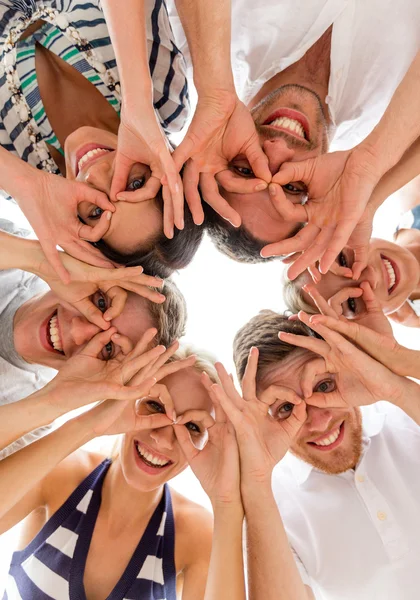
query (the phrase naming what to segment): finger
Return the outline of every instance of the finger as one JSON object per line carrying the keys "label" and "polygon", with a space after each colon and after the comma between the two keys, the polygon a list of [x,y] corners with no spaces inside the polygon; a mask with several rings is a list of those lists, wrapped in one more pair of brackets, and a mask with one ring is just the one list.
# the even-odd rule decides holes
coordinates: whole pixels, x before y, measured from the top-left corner
{"label": "finger", "polygon": [[337,314],[327,301],[320,293],[315,285],[309,284],[304,285],[302,289],[310,296],[316,307],[320,313],[326,315],[337,318]]}
{"label": "finger", "polygon": [[[303,319],[299,313],[299,315],[302,321],[305,320],[308,325],[316,332],[323,337],[327,346],[329,346],[335,350],[339,350],[342,354],[351,356],[354,350],[354,346],[350,343],[343,337],[337,333],[329,329],[323,325],[318,322],[311,320],[307,314]],[[326,355],[321,352],[317,353],[326,358]]]}
{"label": "finger", "polygon": [[196,360],[196,356],[192,355],[188,357],[188,358],[171,362],[166,364],[157,371],[156,370],[155,376],[159,382],[160,381],[170,375],[179,371],[193,366]]}
{"label": "finger", "polygon": [[269,244],[262,249],[261,256],[266,258],[273,256],[287,255],[298,252],[302,252],[309,246],[319,233],[320,229],[319,227],[313,224],[308,224],[291,238],[275,243]]}
{"label": "finger", "polygon": [[178,171],[180,171],[183,165],[187,163],[194,153],[195,143],[187,131],[187,133],[181,143],[174,151],[172,155],[173,160]]}
{"label": "finger", "polygon": [[158,177],[151,176],[146,183],[141,189],[133,191],[126,191],[117,193],[116,199],[119,201],[123,201],[133,203],[137,203],[146,201],[156,197],[159,191],[162,186],[160,181]]}
{"label": "finger", "polygon": [[113,201],[118,200],[117,195],[119,195],[119,192],[123,192],[126,188],[129,175],[133,162],[122,159],[121,153],[117,150],[114,166],[114,171],[111,184],[110,196]]}
{"label": "finger", "polygon": [[136,283],[131,281],[120,281],[118,288],[126,290],[132,292],[149,300],[152,302],[160,304],[164,302],[166,298],[166,296],[160,292],[145,285]]}
{"label": "finger", "polygon": [[175,223],[174,216],[174,207],[171,195],[169,190],[167,186],[164,186],[162,190],[163,204],[163,228],[165,236],[169,239],[172,239],[174,235],[174,227]]}
{"label": "finger", "polygon": [[315,264],[309,265],[307,269],[314,283],[316,284],[320,282],[322,278],[322,276],[318,269],[316,262]]}
{"label": "finger", "polygon": [[336,227],[334,233],[329,241],[328,247],[325,251],[319,263],[320,272],[323,274],[327,273],[330,267],[335,261],[337,256],[347,244],[347,243],[357,224],[357,220],[352,219],[348,219],[339,222]]}
{"label": "finger", "polygon": [[115,207],[109,199],[106,194],[99,191],[85,184],[81,184],[83,187],[83,193],[79,200],[78,199],[78,204],[84,201],[87,201],[101,208],[105,211],[115,212]]}
{"label": "finger", "polygon": [[239,215],[220,194],[216,180],[212,174],[202,173],[200,176],[200,187],[205,200],[220,216],[229,222],[235,227],[239,227],[241,224],[241,219]]}
{"label": "finger", "polygon": [[376,297],[369,282],[368,281],[364,281],[359,285],[363,292],[363,299],[367,310],[369,314],[379,313],[383,313],[383,308],[381,304]]}
{"label": "finger", "polygon": [[268,184],[264,181],[255,178],[247,179],[234,174],[229,168],[216,174],[215,179],[221,187],[228,192],[235,193],[247,194],[264,191],[268,189]]}
{"label": "finger", "polygon": [[294,253],[289,255],[284,258],[281,259],[283,264],[285,264],[285,265],[293,263],[301,254],[301,252],[296,252]]}
{"label": "finger", "polygon": [[[292,280],[298,276],[310,265],[318,261],[321,256],[323,256],[325,249],[329,243],[333,232],[331,228],[324,226],[319,232],[319,233],[310,245],[303,251],[301,255],[288,270],[287,275]],[[323,273],[319,266],[318,268],[321,273]],[[305,227],[302,231],[303,231],[307,228]]]}
{"label": "finger", "polygon": [[301,372],[300,379],[301,387],[304,398],[307,399],[313,395],[314,382],[317,376],[327,372],[327,367],[324,358],[316,358],[306,363],[303,368]]}
{"label": "finger", "polygon": [[192,161],[188,161],[184,169],[183,176],[183,181],[185,197],[195,224],[200,226],[204,221],[204,210],[203,212],[201,197],[198,190],[199,182],[199,172],[194,162]]}
{"label": "finger", "polygon": [[273,182],[283,185],[293,182],[301,181],[307,184],[311,182],[315,171],[315,167],[316,159],[308,159],[303,161],[287,162],[282,164],[280,170],[273,176]]}
{"label": "finger", "polygon": [[[126,356],[127,356],[133,351],[134,345],[132,341],[128,337],[118,333],[115,333],[112,338],[112,340],[121,350],[121,354],[116,355],[116,359],[120,362],[122,362]],[[128,379],[123,380],[127,381]]]}
{"label": "finger", "polygon": [[279,338],[285,342],[291,345],[306,349],[310,351],[320,355],[326,357],[330,349],[329,345],[325,341],[312,337],[299,335],[283,332],[279,332]]}
{"label": "finger", "polygon": [[256,176],[258,178],[264,182],[271,182],[272,176],[269,166],[268,158],[261,147],[259,139],[256,134],[251,142],[245,150],[245,154],[253,172]]}
{"label": "finger", "polygon": [[339,318],[343,313],[343,303],[347,301],[348,299],[361,297],[363,293],[363,290],[357,287],[345,287],[340,290],[329,299],[328,303]]}
{"label": "finger", "polygon": [[164,353],[157,358],[154,363],[150,363],[147,368],[151,370],[157,371],[174,355],[179,348],[179,342],[175,341],[166,349]]}
{"label": "finger", "polygon": [[94,226],[90,226],[77,221],[78,229],[78,237],[86,241],[92,242],[96,242],[100,240],[106,234],[109,229],[111,221],[112,213],[109,211],[105,211],[101,216],[98,222]]}
{"label": "finger", "polygon": [[157,333],[157,328],[153,327],[146,330],[143,334],[139,341],[137,342],[129,356],[127,356],[127,360],[130,360],[145,353],[148,350],[149,346],[154,339]]}
{"label": "finger", "polygon": [[167,387],[163,384],[157,383],[150,391],[148,397],[160,400],[160,402],[164,405],[167,416],[174,422],[177,418],[172,397]]}
{"label": "finger", "polygon": [[349,278],[353,278],[353,272],[351,268],[345,267],[340,266],[335,260],[330,267],[328,271],[338,276]]}
{"label": "finger", "polygon": [[139,383],[136,381],[131,381],[135,375],[152,361],[159,357],[165,350],[165,346],[157,346],[152,349],[139,356],[130,359],[130,361],[124,364],[124,381],[130,382],[132,385]]}
{"label": "finger", "polygon": [[214,426],[215,422],[213,418],[207,411],[203,410],[196,409],[192,409],[186,411],[181,417],[177,419],[177,425],[182,425],[187,423],[191,421],[201,423],[207,430]]}
{"label": "finger", "polygon": [[110,321],[118,317],[123,312],[127,299],[128,295],[126,291],[118,286],[114,286],[107,290],[107,295],[111,302],[111,306],[107,309],[103,316],[105,321]]}
{"label": "finger", "polygon": [[67,243],[62,243],[60,244],[65,252],[75,258],[90,265],[107,269],[114,268],[114,265],[102,255],[100,251],[87,242],[80,239],[76,241],[74,240]]}
{"label": "finger", "polygon": [[97,358],[101,352],[104,346],[108,344],[113,336],[117,330],[114,326],[108,329],[108,330],[100,332],[91,339],[83,350],[83,354],[90,357]]}
{"label": "finger", "polygon": [[196,447],[193,443],[188,429],[183,426],[175,425],[173,428],[177,439],[183,453],[185,457],[189,464],[191,464],[195,457],[199,454],[201,450]]}
{"label": "finger", "polygon": [[220,404],[224,412],[227,416],[229,420],[233,425],[236,433],[242,430],[242,424],[243,416],[242,412],[235,404],[232,400],[230,396],[227,395],[221,386],[217,384],[213,384],[212,387],[213,392],[217,400]]}
{"label": "finger", "polygon": [[65,284],[70,283],[71,278],[69,273],[64,266],[61,260],[60,253],[57,249],[55,243],[46,243],[40,240],[41,245],[45,256],[47,260],[59,277],[61,281]]}
{"label": "finger", "polygon": [[250,350],[244,375],[242,382],[242,386],[243,398],[248,401],[256,398],[256,379],[258,367],[258,363],[259,353],[258,348],[252,347]]}
{"label": "finger", "polygon": [[184,200],[182,180],[170,153],[167,148],[159,154],[159,155],[166,178],[168,188],[171,196],[174,213],[174,222],[177,228],[181,231],[184,227]]}
{"label": "finger", "polygon": [[298,404],[302,402],[302,400],[295,391],[291,389],[284,386],[275,385],[271,385],[262,392],[259,396],[259,400],[270,407],[273,404],[278,400],[284,400],[285,402],[289,402],[293,404]]}
{"label": "finger", "polygon": [[352,267],[352,271],[353,279],[356,280],[360,279],[362,273],[368,264],[369,247],[367,242],[365,246],[353,247],[354,251],[354,261]]}
{"label": "finger", "polygon": [[143,430],[156,429],[171,426],[172,422],[170,418],[166,415],[162,414],[153,414],[151,415],[136,415],[136,421],[135,430]]}
{"label": "finger", "polygon": [[285,194],[282,187],[272,182],[269,186],[269,192],[271,203],[281,217],[282,216],[286,221],[297,222],[301,222],[303,223],[308,221],[308,215],[305,206],[299,203],[293,203]]}
{"label": "finger", "polygon": [[109,330],[110,324],[104,317],[104,315],[96,305],[89,298],[85,298],[80,301],[74,304],[79,311],[92,323],[99,327],[103,330]]}
{"label": "finger", "polygon": [[231,400],[238,408],[242,408],[243,404],[243,399],[236,389],[235,385],[227,372],[224,366],[220,363],[216,361],[215,367],[224,391],[228,395]]}

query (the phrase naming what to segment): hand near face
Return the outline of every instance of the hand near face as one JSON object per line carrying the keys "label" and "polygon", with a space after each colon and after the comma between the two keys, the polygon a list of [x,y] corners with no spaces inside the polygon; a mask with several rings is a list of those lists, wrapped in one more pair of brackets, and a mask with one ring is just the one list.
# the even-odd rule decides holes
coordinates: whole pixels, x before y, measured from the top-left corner
{"label": "hand near face", "polygon": [[166,297],[157,291],[149,288],[162,286],[163,282],[160,278],[144,275],[142,267],[114,268],[108,269],[92,267],[64,253],[60,253],[61,260],[71,279],[70,283],[64,285],[53,269],[44,264],[39,266],[39,276],[47,282],[52,291],[65,301],[70,303],[90,321],[102,329],[108,329],[110,325],[109,321],[119,316],[123,311],[129,291],[137,294],[155,303],[163,303]]}
{"label": "hand near face", "polygon": [[226,414],[234,427],[239,448],[241,471],[241,485],[256,483],[267,483],[271,482],[272,471],[275,466],[285,455],[306,418],[306,404],[292,389],[272,385],[257,397],[256,390],[256,375],[258,363],[258,350],[254,347],[250,353],[246,371],[242,384],[243,398],[237,391],[231,379],[222,365],[218,364],[217,369],[221,382],[221,386],[213,386],[217,398]]}
{"label": "hand near face", "polygon": [[[203,373],[202,382],[208,391],[214,405],[215,415],[215,420],[204,411],[187,411],[174,427],[175,433],[182,450],[192,469],[211,501],[214,508],[218,506],[235,505],[241,504],[240,481],[239,452],[234,429],[222,408],[218,400],[208,375]],[[183,425],[191,418],[201,416],[197,413],[201,414],[202,425],[208,427],[208,439],[204,448],[198,448],[194,442],[192,435]]]}
{"label": "hand near face", "polygon": [[263,256],[269,256],[301,252],[302,254],[288,270],[289,279],[293,279],[318,260],[321,273],[326,273],[344,246],[349,243],[355,252],[355,261],[353,267],[353,277],[358,279],[367,262],[367,250],[371,232],[372,220],[377,206],[368,206],[373,191],[382,175],[375,158],[366,152],[355,149],[347,152],[334,152],[301,162],[285,163],[273,178],[271,187],[277,187],[293,181],[303,181],[308,187],[308,200],[304,206],[291,204],[287,199],[277,204],[272,200],[280,214],[284,213],[285,219],[308,223],[294,237],[265,247],[262,252]]}
{"label": "hand near face", "polygon": [[[369,356],[343,337],[318,320],[327,318],[316,316],[310,317],[306,313],[300,312],[299,319],[320,335],[323,339],[281,332],[279,334],[280,339],[288,343],[312,352],[320,357],[310,361],[305,365],[301,380],[303,394],[308,403],[321,408],[331,407],[336,408],[347,408],[372,404],[381,400],[386,400],[398,404],[404,393],[404,387],[407,380],[396,375],[386,367]],[[313,382],[322,373],[329,373],[332,377],[318,385],[318,391],[313,394]],[[343,321],[333,320],[337,323],[343,324]]]}
{"label": "hand near face", "polygon": [[[170,152],[169,144],[157,118],[151,101],[142,107],[137,106],[134,111],[123,110],[121,121],[118,133],[118,144],[111,190],[111,199],[132,202],[139,202],[155,197],[163,183],[164,211],[164,233],[168,238],[172,238],[174,223],[179,230],[184,228],[184,201],[182,183],[177,167]],[[129,174],[134,163],[141,163],[149,165],[152,175],[141,190],[132,192],[125,191]]]}
{"label": "hand near face", "polygon": [[[22,194],[17,200],[38,238],[46,258],[61,280],[65,283],[70,282],[70,275],[61,261],[63,254],[56,249],[58,245],[69,255],[88,264],[100,267],[112,267],[111,263],[104,258],[100,252],[89,243],[99,241],[108,230],[110,225],[110,220],[115,208],[104,194],[83,183],[71,181],[59,176],[42,172],[37,172],[35,178],[35,186],[32,181],[27,194]],[[82,202],[88,202],[99,207],[104,211],[98,221],[93,227],[81,223],[78,217],[78,205]]]}
{"label": "hand near face", "polygon": [[[267,159],[261,148],[253,119],[244,104],[240,102],[235,93],[226,92],[216,92],[211,96],[200,97],[192,122],[183,141],[174,152],[174,158],[179,168],[186,162],[183,178],[185,195],[195,223],[200,225],[205,220],[198,188],[198,184],[206,202],[222,217],[238,227],[241,222],[239,214],[229,206],[228,202],[220,195],[215,177],[217,174],[217,180],[228,191],[245,193],[266,188],[271,176]],[[247,159],[257,179],[244,179],[236,176],[229,170],[230,162],[239,155]]]}

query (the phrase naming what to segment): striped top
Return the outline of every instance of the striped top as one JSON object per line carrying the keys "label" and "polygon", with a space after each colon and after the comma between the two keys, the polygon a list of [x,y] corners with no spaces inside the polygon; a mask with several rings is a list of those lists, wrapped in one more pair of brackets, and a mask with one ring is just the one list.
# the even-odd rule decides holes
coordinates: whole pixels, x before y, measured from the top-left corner
{"label": "striped top", "polygon": [[[24,550],[15,552],[13,555],[3,600],[86,600],[83,579],[90,542],[100,507],[103,482],[112,461],[106,459],[82,482]],[[137,547],[120,579],[106,600],[176,600],[176,575],[174,557],[175,530],[171,498],[169,487],[165,484],[161,501],[155,510]],[[100,564],[97,577],[101,576]]]}
{"label": "striped top", "polygon": [[[60,172],[49,151],[46,142],[60,149],[57,140],[45,114],[38,88],[35,67],[35,42],[40,43],[75,68],[88,79],[119,113],[121,106],[120,84],[115,56],[99,0],[0,0],[0,145],[36,167],[52,173]],[[184,59],[175,44],[164,0],[146,0],[146,21],[149,64],[154,90],[154,105],[160,122],[166,134],[181,130],[186,121],[189,111],[189,101]],[[43,27],[21,42],[19,38],[30,25],[39,20],[45,21]]]}

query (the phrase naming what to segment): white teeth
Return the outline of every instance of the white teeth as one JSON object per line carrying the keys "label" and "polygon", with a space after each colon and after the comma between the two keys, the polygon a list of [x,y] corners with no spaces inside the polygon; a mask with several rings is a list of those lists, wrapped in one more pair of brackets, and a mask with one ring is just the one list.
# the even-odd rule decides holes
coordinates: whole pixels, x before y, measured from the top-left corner
{"label": "white teeth", "polygon": [[388,291],[394,286],[396,281],[396,277],[394,269],[391,263],[387,258],[381,257],[382,261],[386,268],[388,275],[389,279],[389,282]]}
{"label": "white teeth", "polygon": [[149,452],[141,448],[139,444],[136,444],[136,448],[139,455],[145,459],[150,463],[159,467],[165,466],[165,465],[169,464],[170,461],[165,461],[153,455]]}
{"label": "white teeth", "polygon": [[269,125],[279,127],[290,130],[293,133],[306,140],[304,129],[300,123],[296,120],[285,117],[280,117],[269,123]]}
{"label": "white teeth", "polygon": [[55,350],[63,352],[63,349],[59,331],[58,324],[58,319],[56,314],[50,319],[49,326],[49,332],[52,344]]}
{"label": "white teeth", "polygon": [[78,167],[79,171],[80,171],[84,164],[93,157],[99,154],[105,154],[111,151],[103,148],[97,148],[87,152],[79,161],[78,163]]}
{"label": "white teeth", "polygon": [[330,445],[336,441],[340,433],[340,428],[338,428],[333,432],[329,435],[330,436],[324,438],[320,441],[316,442],[312,442],[316,445],[323,446],[328,446]]}

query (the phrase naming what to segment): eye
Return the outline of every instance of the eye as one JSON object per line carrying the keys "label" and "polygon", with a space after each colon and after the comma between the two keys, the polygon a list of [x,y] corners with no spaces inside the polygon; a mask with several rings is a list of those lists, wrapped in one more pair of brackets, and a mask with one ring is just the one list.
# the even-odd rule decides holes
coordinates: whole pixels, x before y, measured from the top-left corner
{"label": "eye", "polygon": [[185,424],[185,426],[191,433],[200,434],[201,434],[201,430],[199,426],[193,422],[189,422]]}
{"label": "eye", "polygon": [[94,294],[92,298],[91,298],[93,303],[97,306],[102,313],[106,311],[108,307],[108,303],[107,299],[102,292],[99,291]]}
{"label": "eye", "polygon": [[231,166],[235,172],[243,177],[248,178],[254,178],[255,176],[253,172],[249,167],[245,167],[236,165]]}
{"label": "eye", "polygon": [[114,344],[110,340],[103,348],[101,352],[102,359],[105,361],[111,360],[113,357],[115,353],[115,348]]}
{"label": "eye", "polygon": [[350,298],[347,300],[347,304],[349,311],[355,314],[357,313],[357,309],[356,300],[355,298]]}
{"label": "eye", "polygon": [[290,194],[296,195],[300,195],[308,193],[307,192],[306,186],[300,187],[299,187],[292,183],[290,183],[283,186],[282,187],[284,191]]}
{"label": "eye", "polygon": [[316,392],[325,393],[329,393],[334,392],[336,388],[335,381],[331,380],[324,380],[316,385],[313,391]]}
{"label": "eye", "polygon": [[278,418],[285,419],[289,417],[292,413],[294,408],[294,404],[287,402],[283,404],[277,409],[277,414]]}
{"label": "eye", "polygon": [[91,219],[95,220],[100,219],[100,218],[104,211],[103,209],[99,207],[96,207],[89,213],[88,218]]}
{"label": "eye", "polygon": [[140,189],[144,187],[145,183],[145,177],[140,177],[142,178],[136,177],[138,178],[135,178],[129,183],[127,187],[127,191],[135,191]]}
{"label": "eye", "polygon": [[340,252],[337,258],[337,260],[338,264],[342,267],[348,267],[348,265],[347,261],[343,252]]}
{"label": "eye", "polygon": [[152,400],[148,400],[146,403],[147,406],[152,412],[165,414],[166,412],[164,406],[158,402]]}

